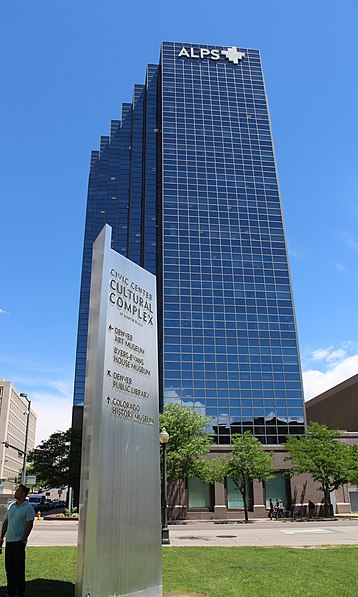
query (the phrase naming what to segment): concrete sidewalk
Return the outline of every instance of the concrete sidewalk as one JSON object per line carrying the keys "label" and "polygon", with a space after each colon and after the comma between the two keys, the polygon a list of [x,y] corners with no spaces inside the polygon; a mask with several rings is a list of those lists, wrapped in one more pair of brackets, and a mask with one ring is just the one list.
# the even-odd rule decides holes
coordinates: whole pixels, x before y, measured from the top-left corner
{"label": "concrete sidewalk", "polygon": [[232,526],[224,525],[211,529],[205,529],[197,527],[182,529],[170,529],[171,546],[219,546],[223,547],[234,546],[260,546],[265,547],[274,546],[297,547],[328,545],[358,545],[358,523],[344,526],[333,523],[302,523],[282,524],[273,522],[269,524],[254,524]]}
{"label": "concrete sidewalk", "polygon": [[35,519],[34,526],[29,538],[28,543],[29,546],[77,546],[78,525],[78,521],[47,521],[42,519],[40,520]]}

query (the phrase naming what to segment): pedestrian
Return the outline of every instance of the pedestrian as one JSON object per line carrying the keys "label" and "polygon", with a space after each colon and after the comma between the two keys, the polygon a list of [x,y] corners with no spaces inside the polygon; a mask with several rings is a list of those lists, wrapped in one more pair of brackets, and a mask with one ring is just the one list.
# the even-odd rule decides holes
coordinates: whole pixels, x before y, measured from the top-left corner
{"label": "pedestrian", "polygon": [[15,501],[11,502],[7,509],[2,527],[0,539],[0,550],[2,549],[3,541],[6,534],[5,565],[7,580],[7,585],[8,597],[24,597],[25,593],[25,549],[28,537],[32,531],[35,512],[33,507],[26,498],[30,489],[23,485],[19,485],[15,493]]}
{"label": "pedestrian", "polygon": [[274,516],[276,519],[277,521],[278,517],[279,501],[277,498],[274,506]]}
{"label": "pedestrian", "polygon": [[269,513],[268,515],[271,520],[273,519],[274,515],[274,507],[272,499],[270,497],[269,502]]}
{"label": "pedestrian", "polygon": [[278,505],[278,518],[283,518],[284,516],[284,508],[282,500],[280,498]]}
{"label": "pedestrian", "polygon": [[309,500],[308,503],[309,518],[313,518],[315,515],[316,506],[314,502],[311,500]]}

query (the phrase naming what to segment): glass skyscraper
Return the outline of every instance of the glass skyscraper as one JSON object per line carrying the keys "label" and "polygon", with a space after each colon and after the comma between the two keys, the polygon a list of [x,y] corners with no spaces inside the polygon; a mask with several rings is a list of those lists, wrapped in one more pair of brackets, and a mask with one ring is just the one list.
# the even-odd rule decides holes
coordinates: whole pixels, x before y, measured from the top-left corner
{"label": "glass skyscraper", "polygon": [[159,363],[162,402],[178,401],[211,417],[210,430],[218,444],[229,444],[231,434],[250,430],[265,444],[280,444],[287,433],[301,433],[304,428],[303,394],[288,260],[269,115],[259,51],[244,48],[163,42],[159,65],[148,65],[145,85],[135,85],[132,103],[123,103],[121,120],[112,121],[110,135],[101,138],[100,150],[92,152],[85,231],[76,368],[74,406],[83,406],[92,244],[106,222],[113,228],[112,248],[157,275],[160,321]]}

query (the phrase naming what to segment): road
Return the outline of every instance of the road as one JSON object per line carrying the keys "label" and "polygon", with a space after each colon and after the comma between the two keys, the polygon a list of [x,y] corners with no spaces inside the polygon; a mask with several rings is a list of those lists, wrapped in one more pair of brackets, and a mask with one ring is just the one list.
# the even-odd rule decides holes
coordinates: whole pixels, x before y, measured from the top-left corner
{"label": "road", "polygon": [[[228,524],[200,523],[180,525],[170,525],[171,546],[275,546],[298,547],[328,545],[358,545],[358,520],[316,521],[293,522],[289,521],[268,521],[256,521],[246,524]],[[53,521],[35,520],[34,527],[29,539],[29,546],[75,546],[77,542],[78,522],[73,521]]]}

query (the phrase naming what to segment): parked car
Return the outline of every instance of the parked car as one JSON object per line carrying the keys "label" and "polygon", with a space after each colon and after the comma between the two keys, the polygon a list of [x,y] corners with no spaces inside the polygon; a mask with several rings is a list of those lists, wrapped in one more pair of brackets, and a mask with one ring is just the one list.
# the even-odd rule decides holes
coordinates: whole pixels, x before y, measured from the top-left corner
{"label": "parked car", "polygon": [[47,510],[48,508],[46,502],[46,498],[45,494],[29,494],[28,499],[29,502],[31,503],[35,510],[35,512],[42,512]]}

